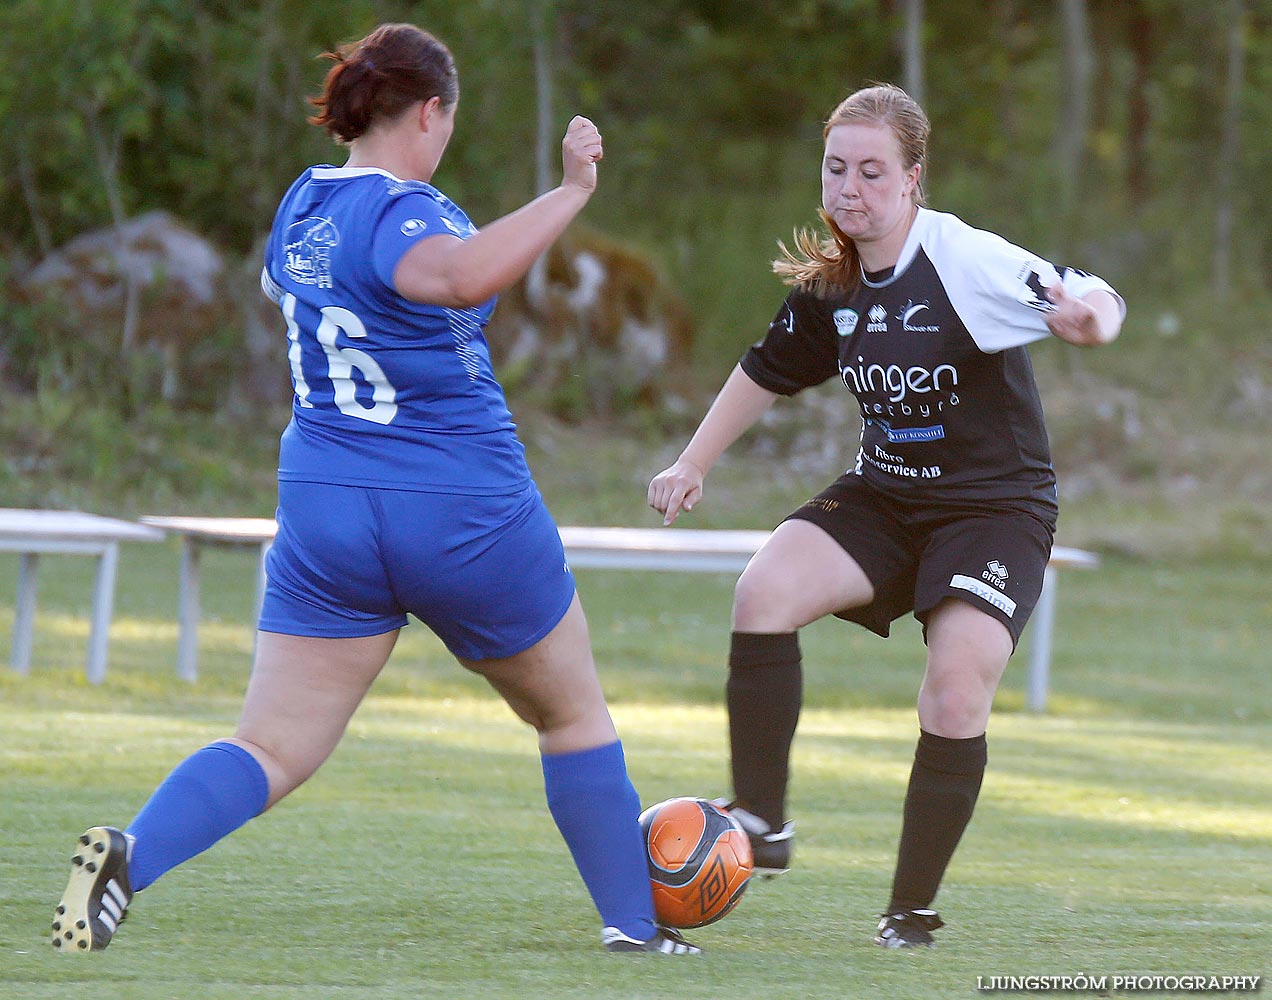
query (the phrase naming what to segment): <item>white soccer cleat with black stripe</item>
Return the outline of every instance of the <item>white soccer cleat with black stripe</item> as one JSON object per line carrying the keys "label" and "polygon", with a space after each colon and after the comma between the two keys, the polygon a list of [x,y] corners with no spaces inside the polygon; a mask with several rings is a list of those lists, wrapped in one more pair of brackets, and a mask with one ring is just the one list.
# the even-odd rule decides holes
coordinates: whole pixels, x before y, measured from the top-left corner
{"label": "white soccer cleat with black stripe", "polygon": [[51,944],[62,952],[101,951],[108,945],[126,914],[132,895],[128,875],[128,860],[131,840],[116,828],[95,826],[80,836],[69,881],[53,920]]}
{"label": "white soccer cleat with black stripe", "polygon": [[701,949],[691,944],[676,930],[666,927],[658,927],[654,936],[648,940],[642,941],[628,936],[615,927],[610,926],[603,929],[602,938],[605,949],[613,953],[657,953],[669,955],[694,955],[701,954]]}

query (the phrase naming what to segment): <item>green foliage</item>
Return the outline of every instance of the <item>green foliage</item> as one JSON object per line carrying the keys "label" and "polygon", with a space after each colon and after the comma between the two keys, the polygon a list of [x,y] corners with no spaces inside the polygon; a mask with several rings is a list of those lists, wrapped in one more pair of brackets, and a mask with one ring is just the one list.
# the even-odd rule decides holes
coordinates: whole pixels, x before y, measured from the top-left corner
{"label": "green foliage", "polygon": [[[271,514],[275,489],[273,470],[277,453],[277,438],[288,417],[282,412],[269,421],[238,419],[231,412],[215,417],[196,411],[177,411],[151,399],[143,410],[121,406],[119,397],[140,398],[136,384],[102,385],[100,397],[82,388],[64,387],[46,377],[35,392],[18,394],[0,384],[0,434],[8,444],[0,461],[0,506],[77,509],[133,515],[194,508],[207,512]],[[154,380],[140,362],[126,369],[139,384],[147,386]]]}
{"label": "green foliage", "polygon": [[[112,187],[128,214],[162,206],[232,250],[244,253],[267,224],[279,193],[303,164],[339,158],[339,151],[303,121],[326,66],[315,56],[385,20],[417,20],[453,45],[464,80],[461,125],[438,180],[480,220],[509,210],[532,194],[535,103],[531,19],[539,4],[549,11],[558,128],[576,111],[595,116],[608,135],[604,193],[595,210],[609,228],[665,254],[686,238],[707,256],[713,251],[712,230],[686,235],[680,223],[724,200],[753,209],[793,183],[786,150],[806,150],[804,221],[813,213],[819,123],[844,93],[871,80],[899,78],[896,5],[877,0],[812,0],[783,4],[669,0],[641,4],[552,0],[460,4],[357,1],[327,6],[277,0],[242,5],[164,0],[15,0],[0,11],[0,28],[11,41],[0,106],[9,127],[0,139],[0,160],[23,167],[25,197],[0,204],[0,218],[25,252],[41,250],[41,226],[54,245],[109,218]],[[1089,5],[1093,36],[1099,39],[1093,119],[1077,219],[1056,218],[1051,152],[1062,96],[1056,84],[1061,56],[1052,8],[1006,1],[982,5],[929,5],[925,12],[927,106],[935,127],[930,182],[938,203],[1049,251],[1073,231],[1096,236],[1128,228],[1157,243],[1135,263],[1161,266],[1160,250],[1209,244],[1208,225],[1180,225],[1181,209],[1213,215],[1212,163],[1225,97],[1222,71],[1229,7],[1168,0]],[[1259,6],[1248,12],[1242,146],[1237,178],[1245,221],[1241,235],[1262,245],[1267,218],[1256,187],[1270,155],[1266,77],[1272,70],[1269,13]],[[729,224],[777,237],[743,214]]]}
{"label": "green foliage", "polygon": [[[39,441],[94,440],[87,426],[100,413],[105,437],[153,436],[149,411],[161,375],[158,355],[115,356],[116,330],[93,330],[23,298],[19,280],[31,261],[114,215],[164,207],[236,258],[252,253],[286,184],[308,163],[340,160],[343,152],[304,120],[327,65],[315,56],[388,20],[414,20],[437,32],[456,52],[462,81],[459,127],[436,180],[481,224],[525,202],[535,185],[534,13],[546,11],[557,132],[575,111],[594,116],[605,134],[607,154],[586,223],[650,258],[692,309],[695,331],[685,405],[631,416],[631,425],[674,435],[685,433],[743,349],[761,334],[783,291],[768,267],[779,239],[816,220],[821,123],[841,96],[869,80],[899,80],[899,4],[877,0],[722,3],[717,0],[536,0],[411,3],[369,0],[317,5],[290,0],[236,4],[212,0],[15,0],[0,7],[9,70],[0,81],[0,157],[15,196],[0,201],[0,225],[9,236],[0,294],[0,382],[11,445],[2,468],[56,468],[75,482],[8,472],[7,494],[36,504],[72,493],[93,506],[133,508],[139,492],[80,457],[51,462]],[[1095,49],[1091,125],[1071,210],[1062,205],[1053,153],[1065,98],[1056,5],[997,0],[993,3],[925,5],[926,105],[934,126],[927,184],[931,203],[1036,250],[1097,271],[1114,281],[1132,306],[1126,335],[1107,352],[1038,351],[1058,463],[1115,465],[1135,504],[1222,467],[1238,502],[1263,506],[1257,441],[1269,424],[1265,326],[1272,304],[1272,204],[1260,196],[1272,159],[1272,16],[1265,4],[1246,5],[1240,147],[1236,154],[1235,291],[1222,302],[1210,288],[1216,212],[1215,161],[1226,98],[1224,72],[1231,5],[1168,0],[1086,5]],[[196,347],[180,407],[217,413],[218,426],[237,427],[243,334],[227,326]],[[75,433],[18,426],[23,416],[51,414],[68,393],[86,408]],[[585,412],[585,395],[566,383],[549,402],[561,413]],[[188,464],[162,478],[209,496]],[[172,415],[173,433],[198,437],[196,416]],[[241,470],[239,454],[214,459]]]}

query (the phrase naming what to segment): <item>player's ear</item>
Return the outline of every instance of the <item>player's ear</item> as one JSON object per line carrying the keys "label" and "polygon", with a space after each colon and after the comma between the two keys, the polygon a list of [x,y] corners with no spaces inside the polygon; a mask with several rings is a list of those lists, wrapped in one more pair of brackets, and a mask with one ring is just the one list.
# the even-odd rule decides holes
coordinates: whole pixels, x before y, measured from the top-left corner
{"label": "player's ear", "polygon": [[419,111],[421,129],[426,132],[431,130],[435,121],[442,113],[441,97],[436,95],[421,103]]}
{"label": "player's ear", "polygon": [[907,172],[905,185],[903,190],[905,195],[912,195],[917,191],[922,168],[922,164],[916,162]]}

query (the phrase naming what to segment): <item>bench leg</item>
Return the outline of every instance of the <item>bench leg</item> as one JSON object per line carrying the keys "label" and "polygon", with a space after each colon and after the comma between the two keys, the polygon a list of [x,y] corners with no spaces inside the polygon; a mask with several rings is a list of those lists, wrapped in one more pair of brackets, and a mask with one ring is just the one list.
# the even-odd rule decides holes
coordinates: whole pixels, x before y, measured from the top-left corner
{"label": "bench leg", "polygon": [[273,542],[269,540],[261,543],[258,556],[255,601],[252,620],[253,638],[253,648],[252,659],[254,665],[259,641],[259,624],[267,582],[266,561]]}
{"label": "bench leg", "polygon": [[182,548],[178,618],[179,628],[177,658],[177,673],[180,678],[192,683],[197,680],[198,630],[200,611],[200,560],[201,550],[198,542],[189,537],[184,537]]}
{"label": "bench leg", "polygon": [[1040,713],[1045,711],[1048,696],[1050,663],[1055,615],[1057,576],[1055,569],[1049,565],[1045,570],[1043,586],[1030,623],[1030,653],[1028,671],[1026,703],[1028,710]]}
{"label": "bench leg", "polygon": [[106,674],[110,623],[112,614],[118,556],[118,545],[113,543],[106,546],[99,557],[87,656],[86,675],[90,683],[99,684],[104,680]]}
{"label": "bench leg", "polygon": [[18,576],[11,658],[12,668],[23,676],[29,673],[33,646],[33,638],[38,576],[39,558],[38,553],[21,553],[19,557]]}

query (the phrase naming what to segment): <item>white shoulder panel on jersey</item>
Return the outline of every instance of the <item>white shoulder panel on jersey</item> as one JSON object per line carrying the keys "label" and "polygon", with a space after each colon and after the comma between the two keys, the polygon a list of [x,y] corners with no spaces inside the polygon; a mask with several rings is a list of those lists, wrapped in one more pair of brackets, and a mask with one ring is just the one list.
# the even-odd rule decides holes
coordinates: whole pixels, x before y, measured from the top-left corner
{"label": "white shoulder panel on jersey", "polygon": [[265,296],[276,304],[281,304],[282,298],[284,294],[284,290],[273,280],[268,271],[268,265],[262,267],[260,278],[260,285]]}
{"label": "white shoulder panel on jersey", "polygon": [[1125,307],[1117,293],[1101,278],[1073,268],[1065,268],[1062,275],[1053,264],[995,234],[974,228],[952,215],[920,208],[900,261],[908,263],[921,247],[934,267],[955,311],[981,351],[991,353],[1034,342],[1051,335],[1044,318],[1055,308],[1046,298],[1043,290],[1061,280],[1069,294],[1080,298],[1098,289],[1111,293]]}

